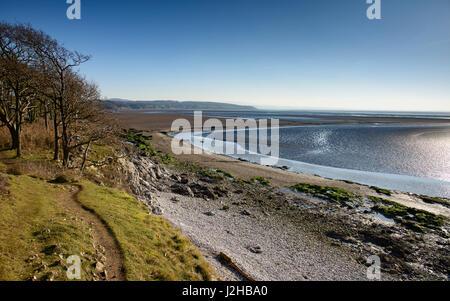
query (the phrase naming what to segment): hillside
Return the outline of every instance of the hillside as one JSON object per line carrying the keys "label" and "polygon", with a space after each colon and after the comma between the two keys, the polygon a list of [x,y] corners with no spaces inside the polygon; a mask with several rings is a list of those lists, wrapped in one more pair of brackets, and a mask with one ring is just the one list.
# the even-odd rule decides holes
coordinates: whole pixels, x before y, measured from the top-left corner
{"label": "hillside", "polygon": [[142,110],[243,110],[256,110],[256,108],[251,106],[246,106],[215,102],[184,101],[166,100],[142,101],[135,101],[123,99],[111,99],[103,101],[107,109],[117,111]]}
{"label": "hillside", "polygon": [[81,258],[81,280],[87,281],[118,280],[151,281],[151,280],[180,281],[210,280],[215,278],[214,272],[189,240],[163,217],[151,215],[143,204],[125,192],[115,188],[102,186],[82,177],[68,179],[67,175],[45,178],[40,160],[26,159],[16,159],[11,151],[1,151],[0,156],[0,211],[2,215],[0,222],[0,281],[67,281],[67,271],[71,264],[68,260],[73,254]]}

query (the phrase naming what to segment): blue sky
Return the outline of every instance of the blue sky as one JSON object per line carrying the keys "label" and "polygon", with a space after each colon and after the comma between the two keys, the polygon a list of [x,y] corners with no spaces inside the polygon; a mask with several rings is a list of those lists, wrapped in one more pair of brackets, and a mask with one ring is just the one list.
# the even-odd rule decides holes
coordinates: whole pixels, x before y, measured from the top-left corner
{"label": "blue sky", "polygon": [[320,108],[394,110],[433,110],[450,111],[450,0],[382,0],[382,20],[369,20],[366,16],[367,0],[199,0],[134,0],[127,1],[81,0],[82,20],[68,20],[66,16],[67,0],[30,0],[12,1],[0,0],[0,21],[25,22],[45,31],[69,48],[92,55],[93,59],[81,67],[81,72],[99,84],[104,96],[134,99],[163,99],[221,101],[269,107],[274,106]]}

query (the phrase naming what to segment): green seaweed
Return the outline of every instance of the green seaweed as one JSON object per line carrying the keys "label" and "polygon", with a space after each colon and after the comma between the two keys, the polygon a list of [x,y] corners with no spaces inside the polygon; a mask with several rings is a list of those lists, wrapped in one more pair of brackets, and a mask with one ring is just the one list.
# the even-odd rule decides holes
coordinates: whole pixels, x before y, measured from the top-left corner
{"label": "green seaweed", "polygon": [[420,232],[425,232],[425,229],[433,229],[437,230],[441,227],[446,224],[446,217],[440,215],[436,215],[427,211],[415,208],[408,207],[398,203],[382,199],[382,202],[386,205],[376,204],[372,209],[388,217],[392,218],[398,222],[415,231]]}
{"label": "green seaweed", "polygon": [[292,185],[291,189],[297,191],[307,193],[320,198],[325,199],[331,202],[350,207],[352,207],[352,204],[360,202],[360,196],[349,192],[344,189],[335,187],[322,186],[310,184],[297,184],[293,186]]}
{"label": "green seaweed", "polygon": [[[367,196],[367,198],[375,204],[372,208],[372,210],[382,214],[387,217],[394,219],[395,221],[416,232],[424,232],[428,229],[439,230],[443,226],[447,224],[447,217],[440,215],[436,215],[424,210],[408,207],[398,203],[380,197],[372,196]],[[359,203],[363,196],[351,193],[341,188],[306,184],[298,184],[290,188],[294,190],[310,194],[317,197],[342,205],[351,207],[352,203]]]}
{"label": "green seaweed", "polygon": [[392,192],[390,190],[381,188],[374,186],[369,187],[377,192],[377,193],[382,194],[389,196],[393,195],[392,194]]}
{"label": "green seaweed", "polygon": [[244,179],[238,178],[234,178],[234,182],[243,186],[246,186],[251,184],[251,182],[243,180]]}
{"label": "green seaweed", "polygon": [[270,182],[263,177],[261,176],[253,178],[250,181],[254,183],[258,182],[259,183],[264,186],[270,186]]}
{"label": "green seaweed", "polygon": [[224,180],[224,177],[220,174],[214,170],[207,169],[203,169],[203,168],[199,170],[198,173],[202,176],[220,181]]}
{"label": "green seaweed", "polygon": [[367,196],[368,199],[372,201],[372,202],[376,204],[381,203],[387,203],[392,201],[390,201],[380,197],[372,196]]}
{"label": "green seaweed", "polygon": [[232,179],[234,179],[234,176],[228,172],[225,171],[221,169],[217,169],[216,172],[221,173],[226,177]]}
{"label": "green seaweed", "polygon": [[439,204],[448,207],[450,207],[450,201],[443,198],[435,197],[431,197],[423,195],[418,195],[418,197],[422,199],[425,202],[431,204]]}

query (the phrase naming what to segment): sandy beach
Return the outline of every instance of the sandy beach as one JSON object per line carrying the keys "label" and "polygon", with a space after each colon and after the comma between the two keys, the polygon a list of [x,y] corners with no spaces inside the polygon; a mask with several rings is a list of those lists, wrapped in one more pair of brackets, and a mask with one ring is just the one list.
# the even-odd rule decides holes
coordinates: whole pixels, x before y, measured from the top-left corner
{"label": "sandy beach", "polygon": [[[135,110],[135,111],[116,113],[115,116],[126,126],[151,132],[169,132],[173,121],[180,118],[188,120],[193,127],[194,121],[193,116],[186,115],[178,113],[170,113],[166,112],[162,113],[153,113],[146,111]],[[280,126],[316,125],[323,124],[348,124],[371,123],[422,123],[449,124],[450,120],[436,118],[432,119],[426,118],[390,117],[376,117],[340,116],[332,115],[328,116],[320,116],[320,120],[302,121],[280,120]],[[204,111],[202,115],[204,119],[208,117],[208,111]],[[222,121],[225,125],[225,118],[216,118]]]}

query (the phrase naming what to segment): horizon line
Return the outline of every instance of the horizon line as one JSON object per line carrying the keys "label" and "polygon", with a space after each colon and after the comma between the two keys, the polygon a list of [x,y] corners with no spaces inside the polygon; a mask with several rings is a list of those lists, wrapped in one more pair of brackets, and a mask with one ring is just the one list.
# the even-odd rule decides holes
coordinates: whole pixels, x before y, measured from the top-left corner
{"label": "horizon line", "polygon": [[[230,101],[212,100],[190,100],[168,99],[132,99],[116,97],[108,98],[102,100],[104,101],[115,101],[146,102],[168,101],[181,102],[179,103],[188,102],[197,102],[227,104],[242,106],[248,106],[253,107],[259,110],[275,110],[279,111],[286,110],[314,111],[334,111],[357,112],[368,112],[405,113],[439,113],[450,114],[450,111],[440,110],[414,110],[403,109],[405,110],[395,109],[392,110],[388,109],[353,109],[330,107],[306,107],[284,106],[261,106],[245,103],[239,103]],[[170,108],[165,110],[171,110]]]}

